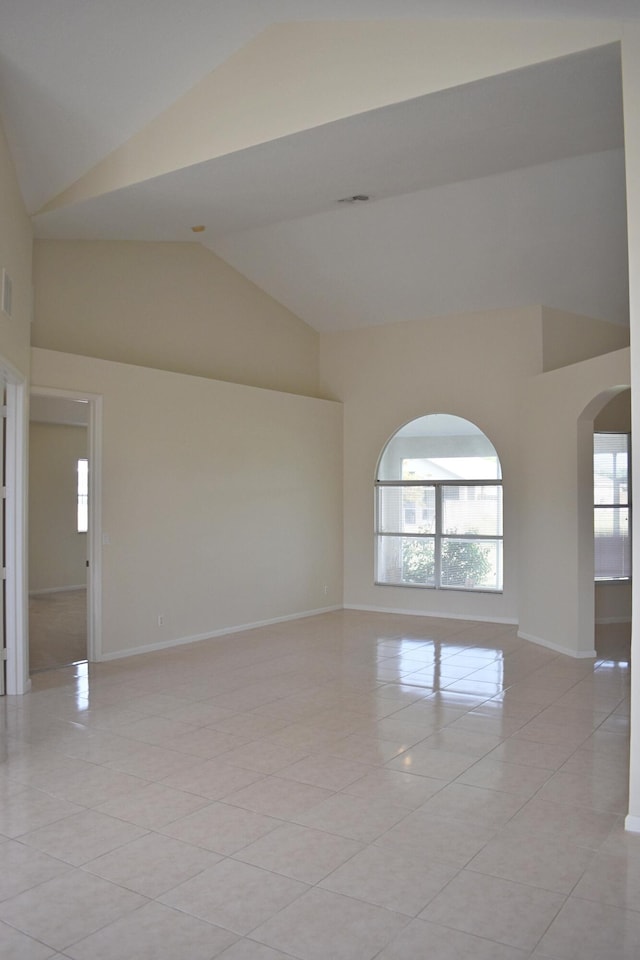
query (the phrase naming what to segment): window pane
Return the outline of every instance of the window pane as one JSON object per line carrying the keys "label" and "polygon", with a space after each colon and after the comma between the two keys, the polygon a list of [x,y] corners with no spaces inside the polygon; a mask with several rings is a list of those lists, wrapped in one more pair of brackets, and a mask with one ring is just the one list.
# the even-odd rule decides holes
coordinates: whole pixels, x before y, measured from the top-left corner
{"label": "window pane", "polygon": [[631,548],[629,530],[629,511],[628,507],[612,508],[596,507],[594,513],[595,579],[614,579],[629,578],[631,574]]}
{"label": "window pane", "polygon": [[77,461],[77,530],[80,534],[88,532],[88,460],[83,458]]}
{"label": "window pane", "polygon": [[392,438],[386,446],[381,457],[378,472],[378,480],[438,480],[442,481],[462,479],[473,480],[500,479],[501,471],[497,452],[490,441],[475,424],[457,416],[436,414],[419,418],[405,425]]}
{"label": "window pane", "polygon": [[502,487],[492,486],[452,486],[442,487],[442,508],[443,512],[442,529],[443,534],[502,536]]}
{"label": "window pane", "polygon": [[483,589],[502,590],[502,541],[483,541],[443,538],[442,543],[441,572],[441,586],[446,587],[455,587],[467,589]]}
{"label": "window pane", "polygon": [[628,504],[628,435],[619,433],[595,433],[594,438],[594,504]]}
{"label": "window pane", "polygon": [[426,533],[430,534],[435,532],[435,487],[378,487],[378,532],[401,533]]}
{"label": "window pane", "polygon": [[391,537],[378,537],[378,564],[377,583],[401,585],[419,584],[425,586],[434,586],[435,556],[435,538]]}

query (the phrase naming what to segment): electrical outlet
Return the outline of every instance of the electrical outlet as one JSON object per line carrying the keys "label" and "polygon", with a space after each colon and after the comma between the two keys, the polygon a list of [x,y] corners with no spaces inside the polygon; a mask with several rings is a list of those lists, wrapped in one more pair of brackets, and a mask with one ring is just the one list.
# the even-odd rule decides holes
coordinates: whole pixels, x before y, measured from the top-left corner
{"label": "electrical outlet", "polygon": [[157,618],[157,623],[159,627],[163,626],[164,624],[164,616],[160,613]]}

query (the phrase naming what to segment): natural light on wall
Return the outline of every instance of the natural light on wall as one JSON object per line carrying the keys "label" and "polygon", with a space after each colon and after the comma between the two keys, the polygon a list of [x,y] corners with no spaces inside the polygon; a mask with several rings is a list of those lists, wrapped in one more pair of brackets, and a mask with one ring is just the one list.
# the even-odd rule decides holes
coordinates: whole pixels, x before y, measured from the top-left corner
{"label": "natural light on wall", "polygon": [[481,430],[469,421],[452,415],[437,414],[419,418],[401,428],[386,445],[379,462],[376,484],[376,583],[385,585],[489,591],[501,591],[503,584],[502,480],[500,462],[494,447]]}

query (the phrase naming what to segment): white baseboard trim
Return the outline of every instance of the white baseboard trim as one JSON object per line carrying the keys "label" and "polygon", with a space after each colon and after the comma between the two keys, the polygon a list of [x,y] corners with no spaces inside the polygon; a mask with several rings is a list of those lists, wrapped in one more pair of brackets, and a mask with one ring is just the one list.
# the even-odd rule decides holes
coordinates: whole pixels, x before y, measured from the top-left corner
{"label": "white baseboard trim", "polygon": [[419,611],[411,609],[383,607],[370,605],[344,604],[343,609],[392,614],[396,614],[425,617],[439,619],[447,619],[478,622],[494,623],[512,625],[517,625],[517,619],[509,618],[480,616],[476,615],[443,612]]}
{"label": "white baseboard trim", "polygon": [[630,616],[624,616],[622,617],[618,617],[596,618],[595,622],[597,626],[598,625],[603,625],[614,624],[619,623],[630,624],[632,621]]}
{"label": "white baseboard trim", "polygon": [[576,651],[554,643],[542,638],[518,630],[517,636],[527,641],[546,648],[558,653],[569,656],[575,659],[592,659],[596,657],[596,653],[595,649],[588,651]]}
{"label": "white baseboard trim", "polygon": [[99,661],[106,661],[119,659],[162,650],[176,646],[194,643],[210,639],[214,639],[232,634],[284,622],[311,617],[344,609],[339,604],[275,618],[222,628],[195,635],[165,640],[139,647],[102,654]]}
{"label": "white baseboard trim", "polygon": [[640,833],[640,817],[628,814],[625,819],[625,830],[631,832],[636,833]]}
{"label": "white baseboard trim", "polygon": [[81,590],[87,588],[86,582],[81,584],[50,588],[38,589],[29,591],[29,596],[36,596]]}

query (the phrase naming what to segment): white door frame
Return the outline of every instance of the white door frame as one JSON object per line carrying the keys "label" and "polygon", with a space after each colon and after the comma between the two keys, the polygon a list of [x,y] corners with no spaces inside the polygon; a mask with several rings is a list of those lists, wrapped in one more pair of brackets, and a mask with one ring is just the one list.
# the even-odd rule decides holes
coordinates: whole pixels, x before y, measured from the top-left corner
{"label": "white door frame", "polygon": [[6,506],[5,515],[5,557],[7,570],[5,594],[6,695],[22,695],[30,689],[28,661],[26,535],[27,471],[27,390],[25,378],[9,361],[0,356],[0,380],[6,388],[5,463]]}
{"label": "white door frame", "polygon": [[89,487],[89,517],[87,549],[88,568],[87,573],[87,660],[94,662],[102,659],[102,550],[101,507],[102,485],[102,396],[91,393],[36,386],[31,384],[30,395],[88,401],[89,408],[88,427]]}

